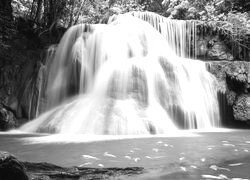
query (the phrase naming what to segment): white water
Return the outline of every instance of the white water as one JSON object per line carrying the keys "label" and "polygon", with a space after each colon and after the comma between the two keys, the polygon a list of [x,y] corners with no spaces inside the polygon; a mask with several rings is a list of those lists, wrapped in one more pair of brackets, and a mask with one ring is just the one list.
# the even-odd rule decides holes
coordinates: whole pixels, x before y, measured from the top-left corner
{"label": "white water", "polygon": [[[36,119],[24,125],[20,130],[30,132],[39,132],[85,134],[95,134],[99,135],[106,134],[114,135],[145,134],[163,134],[173,132],[180,128],[195,129],[208,129],[219,126],[219,109],[217,99],[216,90],[213,85],[215,80],[206,70],[204,62],[180,58],[174,53],[165,38],[148,23],[126,14],[117,16],[109,25],[78,25],[69,29],[62,39],[58,47],[54,58],[49,61],[47,82],[44,92],[47,102],[43,105],[48,111]],[[161,29],[161,33],[166,34],[165,30]],[[159,28],[164,25],[158,24]],[[147,16],[154,16],[152,13]]]}
{"label": "white water", "polygon": [[196,36],[197,30],[196,26],[195,21],[174,20],[170,19],[164,17],[151,12],[133,12],[130,14],[145,21],[149,23],[159,32],[163,35],[168,42],[170,46],[170,47],[178,56],[186,58],[193,58],[195,59],[197,57],[196,52]]}
{"label": "white water", "polygon": [[[205,129],[197,130],[199,129],[189,130],[177,130],[173,132],[162,134],[153,135],[149,134],[145,135],[146,134],[138,135],[118,135],[120,136],[114,135],[100,135],[72,134],[48,134],[40,133],[42,134],[34,133],[36,134],[25,133],[22,131],[14,130],[7,132],[0,132],[0,135],[25,135],[29,137],[23,137],[19,139],[25,144],[35,144],[56,143],[87,143],[91,142],[108,141],[118,140],[135,139],[145,139],[154,138],[185,137],[200,137],[204,135],[204,133],[224,133],[237,131],[236,129],[220,128],[211,128],[213,129],[209,129],[203,130]],[[32,136],[35,135],[37,136]]]}

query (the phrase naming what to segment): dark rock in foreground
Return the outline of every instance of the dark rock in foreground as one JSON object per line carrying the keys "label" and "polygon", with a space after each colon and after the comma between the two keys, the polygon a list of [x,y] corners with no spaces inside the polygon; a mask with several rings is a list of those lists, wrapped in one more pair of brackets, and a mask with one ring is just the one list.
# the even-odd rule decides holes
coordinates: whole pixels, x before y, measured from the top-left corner
{"label": "dark rock in foreground", "polygon": [[140,167],[118,168],[91,168],[79,167],[65,168],[51,164],[47,163],[39,163],[21,162],[12,155],[6,152],[0,152],[0,180],[27,180],[31,179],[32,180],[57,180],[61,179],[74,180],[79,179],[83,180],[88,179],[107,179],[123,177],[126,179],[126,177],[137,175],[144,173],[144,169]]}
{"label": "dark rock in foreground", "polygon": [[23,164],[19,161],[12,155],[6,152],[0,152],[0,179],[3,180],[29,180],[28,176],[27,175],[26,170]]}
{"label": "dark rock in foreground", "polygon": [[27,170],[30,175],[31,179],[36,180],[44,180],[65,179],[70,180],[79,179],[83,180],[88,179],[106,179],[117,178],[122,177],[120,176],[127,177],[142,174],[143,172],[143,168],[138,167],[122,168],[82,168],[78,167],[70,168],[64,168],[56,166],[51,164],[45,163],[24,163],[27,168]]}

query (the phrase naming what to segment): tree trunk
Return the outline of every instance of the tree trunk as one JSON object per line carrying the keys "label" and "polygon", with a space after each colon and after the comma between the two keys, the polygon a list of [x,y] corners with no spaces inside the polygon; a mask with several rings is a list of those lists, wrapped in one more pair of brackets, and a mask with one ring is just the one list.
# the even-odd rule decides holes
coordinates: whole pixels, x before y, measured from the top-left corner
{"label": "tree trunk", "polygon": [[55,14],[54,9],[54,5],[53,0],[49,0],[48,5],[48,10],[49,8],[47,16],[48,20],[47,18],[48,21],[47,22],[47,27],[49,27],[53,24],[54,18],[54,12]]}
{"label": "tree trunk", "polygon": [[36,15],[34,19],[36,23],[37,22],[40,23],[41,12],[42,8],[42,0],[38,0],[37,5],[36,11]]}
{"label": "tree trunk", "polygon": [[29,14],[30,19],[32,19],[35,7],[35,1],[37,0],[33,0],[32,5],[30,11],[30,16]]}
{"label": "tree trunk", "polygon": [[85,0],[82,0],[82,2],[77,14],[74,24],[75,26],[77,23],[79,18],[83,7],[85,2]]}
{"label": "tree trunk", "polygon": [[69,27],[71,27],[73,23],[74,19],[74,10],[75,4],[75,0],[71,0],[71,6],[70,19],[68,26]]}

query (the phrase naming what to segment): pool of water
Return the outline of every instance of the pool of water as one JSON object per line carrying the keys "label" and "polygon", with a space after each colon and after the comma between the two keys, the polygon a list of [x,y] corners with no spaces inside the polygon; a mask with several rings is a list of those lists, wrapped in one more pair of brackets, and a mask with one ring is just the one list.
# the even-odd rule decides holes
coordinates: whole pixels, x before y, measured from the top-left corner
{"label": "pool of water", "polygon": [[9,152],[15,154],[21,161],[38,162],[47,162],[66,167],[72,166],[93,167],[99,168],[104,167],[132,167],[136,166],[143,167],[153,172],[156,170],[166,173],[183,172],[195,172],[200,169],[202,173],[205,168],[206,172],[217,176],[219,172],[228,176],[235,176],[239,171],[243,178],[250,178],[250,174],[248,170],[243,170],[250,167],[250,130],[222,130],[224,131],[204,132],[188,132],[182,131],[174,135],[154,136],[76,136],[78,135],[71,136],[67,135],[61,136],[42,134],[24,134],[4,133],[0,134],[0,150]]}

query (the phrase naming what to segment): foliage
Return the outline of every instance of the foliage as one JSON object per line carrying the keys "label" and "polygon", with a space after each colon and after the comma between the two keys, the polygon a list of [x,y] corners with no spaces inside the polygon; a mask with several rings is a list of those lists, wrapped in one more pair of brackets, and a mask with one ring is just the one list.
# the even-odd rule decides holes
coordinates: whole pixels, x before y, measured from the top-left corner
{"label": "foliage", "polygon": [[241,47],[242,50],[245,49],[249,51],[250,49],[250,17],[248,13],[234,12],[230,12],[227,17],[226,21],[216,23],[216,27],[221,31],[222,31],[222,34],[227,36],[234,42],[236,46]]}
{"label": "foliage", "polygon": [[141,11],[145,9],[145,4],[140,1],[136,0],[108,0],[110,1],[104,0],[12,0],[13,13],[15,17],[19,17],[28,18],[32,20],[37,24],[48,27],[56,23],[58,23],[63,26],[66,27],[79,23],[98,23],[106,14],[119,13],[123,13],[131,11]]}
{"label": "foliage", "polygon": [[226,29],[234,36],[242,36],[246,34],[250,34],[250,15],[249,17],[248,13],[242,13],[239,12],[235,13],[229,13],[227,19],[227,25],[223,27]]}
{"label": "foliage", "polygon": [[[227,17],[230,12],[242,10],[250,11],[250,2],[246,2],[246,0],[241,0],[242,2],[243,3],[239,3],[239,0],[167,0],[163,0],[162,3],[164,5],[164,9],[162,13],[163,15],[173,19],[182,19],[184,20],[191,19],[207,21],[223,21],[227,20]],[[246,3],[244,5],[243,1]]]}
{"label": "foliage", "polygon": [[249,0],[163,0],[164,9],[162,10],[161,14],[169,18],[175,19],[190,20],[199,20],[201,24],[205,24],[213,30],[213,32],[218,32],[229,42],[229,45],[232,49],[233,53],[237,54],[236,57],[240,59],[245,60],[249,57],[250,45],[250,4]]}
{"label": "foliage", "polygon": [[15,30],[13,26],[13,20],[11,4],[11,0],[0,0],[0,50],[5,49],[9,47],[9,44],[6,42],[10,40],[15,32]]}
{"label": "foliage", "polygon": [[164,15],[174,19],[186,19],[207,20],[224,20],[225,16],[223,15],[226,13],[227,9],[226,7],[227,3],[225,0],[183,0],[185,1],[179,0],[163,0],[163,4],[166,10],[165,11]]}
{"label": "foliage", "polygon": [[112,9],[110,10],[115,9],[116,9],[117,13],[124,13],[132,11],[143,11],[145,8],[145,4],[139,4],[138,1],[134,0],[129,0],[125,1],[119,0],[121,1],[115,1],[114,3],[110,4],[109,3],[109,7]]}
{"label": "foliage", "polygon": [[245,12],[249,12],[250,10],[250,1],[248,0],[232,0],[232,9],[233,11],[242,12],[240,13]]}
{"label": "foliage", "polygon": [[198,21],[197,26],[200,31],[198,31],[198,32],[203,34],[200,35],[209,34],[217,34],[223,41],[231,50],[231,52],[236,59],[240,60],[249,61],[250,53],[250,18],[248,13],[234,12],[229,12],[225,20],[223,21]]}
{"label": "foliage", "polygon": [[22,16],[23,17],[28,17],[28,15],[30,11],[32,4],[31,0],[12,0],[13,16],[16,17]]}
{"label": "foliage", "polygon": [[[247,6],[250,10],[250,2],[247,0],[110,0],[108,1],[102,0],[37,0],[13,0],[12,4],[14,11],[14,15],[17,16],[28,17],[34,20],[38,23],[45,25],[48,27],[55,23],[55,22],[67,27],[77,23],[85,22],[92,23],[98,23],[106,14],[123,13],[130,11],[146,11],[144,10],[155,12],[167,17],[175,19],[192,19],[210,21],[223,21],[227,20],[227,15],[235,9],[237,12],[246,10]],[[54,17],[50,17],[53,13]]]}
{"label": "foliage", "polygon": [[249,18],[250,4],[249,0],[12,0],[13,16],[17,19],[21,17],[32,22],[32,29],[40,35],[51,32],[59,27],[67,28],[78,23],[92,23],[107,22],[107,20],[111,15],[125,13],[131,11],[151,11],[172,19],[193,20],[199,20],[209,22],[218,22],[216,26],[219,30],[237,41],[242,43],[242,39],[248,35],[250,25]]}

